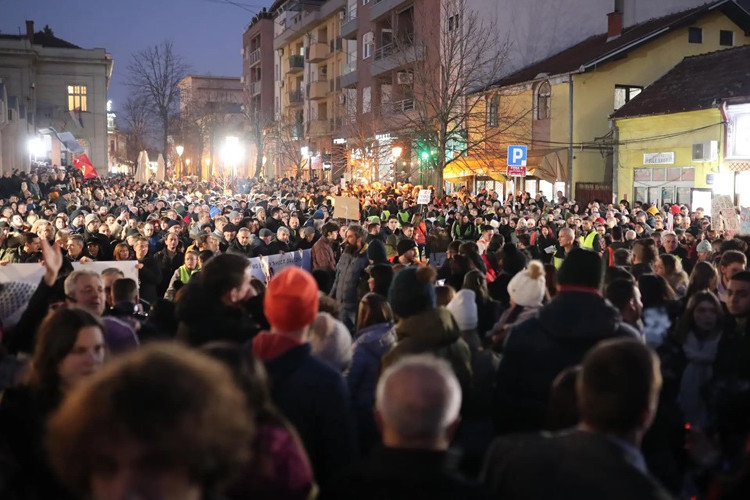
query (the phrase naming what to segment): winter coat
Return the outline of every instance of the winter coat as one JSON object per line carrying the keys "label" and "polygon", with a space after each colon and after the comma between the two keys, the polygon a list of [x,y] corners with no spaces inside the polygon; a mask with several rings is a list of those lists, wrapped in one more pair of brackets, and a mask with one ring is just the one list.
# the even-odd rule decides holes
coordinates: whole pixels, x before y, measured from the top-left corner
{"label": "winter coat", "polygon": [[166,248],[154,254],[154,259],[161,271],[161,281],[157,289],[157,293],[159,297],[163,297],[170,285],[171,279],[175,271],[181,267],[184,263],[184,254],[178,250],[172,255],[170,255]]}
{"label": "winter coat", "polygon": [[312,269],[313,271],[321,269],[328,271],[334,271],[336,268],[336,262],[330,242],[326,238],[322,237],[313,245],[311,252],[312,264]]}
{"label": "winter coat", "polygon": [[241,246],[236,238],[229,244],[226,253],[231,254],[241,255],[249,258],[253,258],[253,245],[251,241],[247,246]]}
{"label": "winter coat", "polygon": [[396,341],[395,326],[390,323],[379,323],[365,328],[359,331],[358,336],[352,347],[352,360],[349,369],[345,374],[354,410],[357,417],[357,428],[360,439],[360,448],[364,452],[379,440],[379,435],[373,417],[373,411],[375,399],[375,391],[380,373],[381,359],[392,347]]}
{"label": "winter coat", "polygon": [[152,305],[160,296],[157,291],[157,289],[161,281],[162,271],[155,261],[153,257],[146,257],[138,262],[144,266],[138,271],[139,283],[139,294],[141,299]]}
{"label": "winter coat", "polygon": [[334,476],[355,458],[356,450],[348,393],[343,376],[324,362],[312,356],[310,343],[296,345],[276,355],[279,344],[288,340],[279,335],[262,333],[252,343],[253,353],[264,362],[269,376],[273,401],[297,430],[312,464],[315,477],[324,493]]}
{"label": "winter coat", "polygon": [[635,337],[632,330],[624,326],[617,310],[598,294],[585,292],[570,291],[558,293],[550,303],[540,309],[538,314],[511,329],[504,346],[504,353],[499,366],[495,394],[495,420],[496,430],[501,433],[539,430],[543,428],[549,397],[550,388],[556,376],[564,369],[579,364],[588,350],[602,340],[619,337]]}
{"label": "winter coat", "polygon": [[336,267],[336,273],[332,289],[331,296],[336,299],[342,305],[344,309],[356,311],[358,306],[358,295],[357,291],[359,283],[362,278],[366,268],[369,264],[367,253],[368,246],[365,244],[358,254],[354,255],[348,252],[343,252]]}
{"label": "winter coat", "polygon": [[397,341],[390,351],[384,355],[382,365],[384,370],[395,362],[405,355],[429,353],[446,360],[450,363],[463,389],[468,390],[471,385],[471,355],[468,345],[461,337],[459,327],[451,313],[444,306],[433,310],[428,310],[410,317],[401,319],[396,326]]}

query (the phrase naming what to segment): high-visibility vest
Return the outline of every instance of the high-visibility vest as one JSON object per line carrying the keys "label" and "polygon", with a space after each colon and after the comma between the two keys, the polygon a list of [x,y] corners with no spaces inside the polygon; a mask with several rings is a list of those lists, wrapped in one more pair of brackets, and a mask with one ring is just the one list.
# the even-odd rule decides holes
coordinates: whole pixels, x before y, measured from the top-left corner
{"label": "high-visibility vest", "polygon": [[[584,236],[579,237],[579,240],[581,248],[586,248],[594,250],[594,241],[598,233],[593,230],[591,232],[584,237]],[[600,251],[598,248],[596,251]]]}
{"label": "high-visibility vest", "polygon": [[553,261],[555,268],[559,270],[562,265],[563,261],[564,263],[564,258],[559,258],[561,257],[554,256],[553,259]]}

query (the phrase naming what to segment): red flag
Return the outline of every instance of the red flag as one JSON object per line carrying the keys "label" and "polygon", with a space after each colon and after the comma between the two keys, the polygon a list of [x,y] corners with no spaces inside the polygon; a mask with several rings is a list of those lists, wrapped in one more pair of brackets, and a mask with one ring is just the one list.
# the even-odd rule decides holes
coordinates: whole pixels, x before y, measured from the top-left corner
{"label": "red flag", "polygon": [[84,179],[89,179],[98,177],[98,173],[91,162],[89,158],[86,154],[82,154],[73,160],[74,167],[81,170],[83,174]]}

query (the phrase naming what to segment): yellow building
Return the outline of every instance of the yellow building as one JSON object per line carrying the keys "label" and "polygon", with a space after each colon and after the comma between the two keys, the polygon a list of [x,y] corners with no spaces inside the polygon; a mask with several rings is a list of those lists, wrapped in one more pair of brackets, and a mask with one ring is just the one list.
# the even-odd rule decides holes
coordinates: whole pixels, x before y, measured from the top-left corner
{"label": "yellow building", "polygon": [[699,204],[708,210],[707,201],[712,193],[736,196],[747,207],[750,203],[750,195],[743,193],[750,193],[750,76],[746,70],[750,61],[750,45],[687,58],[612,115],[614,132],[616,173],[615,187],[618,198],[661,204],[668,203]]}
{"label": "yellow building", "polygon": [[722,0],[628,27],[622,27],[622,14],[616,11],[608,15],[608,32],[594,36],[549,58],[522,69],[502,79],[480,96],[490,103],[492,99],[499,99],[500,118],[493,121],[490,111],[498,108],[488,106],[487,123],[503,123],[503,109],[512,108],[515,121],[512,130],[500,135],[488,149],[497,151],[495,168],[504,169],[506,161],[504,149],[508,143],[526,144],[529,149],[529,174],[524,185],[538,189],[544,184],[548,192],[551,185],[565,183],[565,191],[576,199],[585,202],[595,197],[605,199],[613,197],[612,185],[615,181],[614,142],[609,116],[686,57],[750,43],[750,14],[733,0]]}

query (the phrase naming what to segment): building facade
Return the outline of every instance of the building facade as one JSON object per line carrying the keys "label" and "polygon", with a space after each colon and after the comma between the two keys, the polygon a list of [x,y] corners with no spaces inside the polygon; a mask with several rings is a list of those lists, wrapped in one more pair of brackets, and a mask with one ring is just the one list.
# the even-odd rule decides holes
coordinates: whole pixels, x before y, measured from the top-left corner
{"label": "building facade", "polygon": [[0,121],[0,171],[28,170],[32,161],[48,162],[53,165],[72,165],[73,155],[86,153],[100,174],[106,174],[108,166],[107,114],[107,92],[114,61],[105,49],[84,49],[56,37],[48,27],[35,33],[33,21],[27,21],[25,35],[0,35],[0,83],[4,90],[0,94],[3,117]]}
{"label": "building facade", "polygon": [[[236,144],[244,134],[245,118],[242,107],[245,95],[241,78],[204,75],[188,75],[178,84],[180,97],[180,116],[182,120],[182,130],[178,131],[173,139],[173,144],[168,153],[170,163],[179,175],[193,175],[208,179],[213,176],[232,174],[242,176],[251,175],[247,155],[229,159],[224,153],[227,144]],[[178,146],[182,146],[182,155],[178,154]]]}

